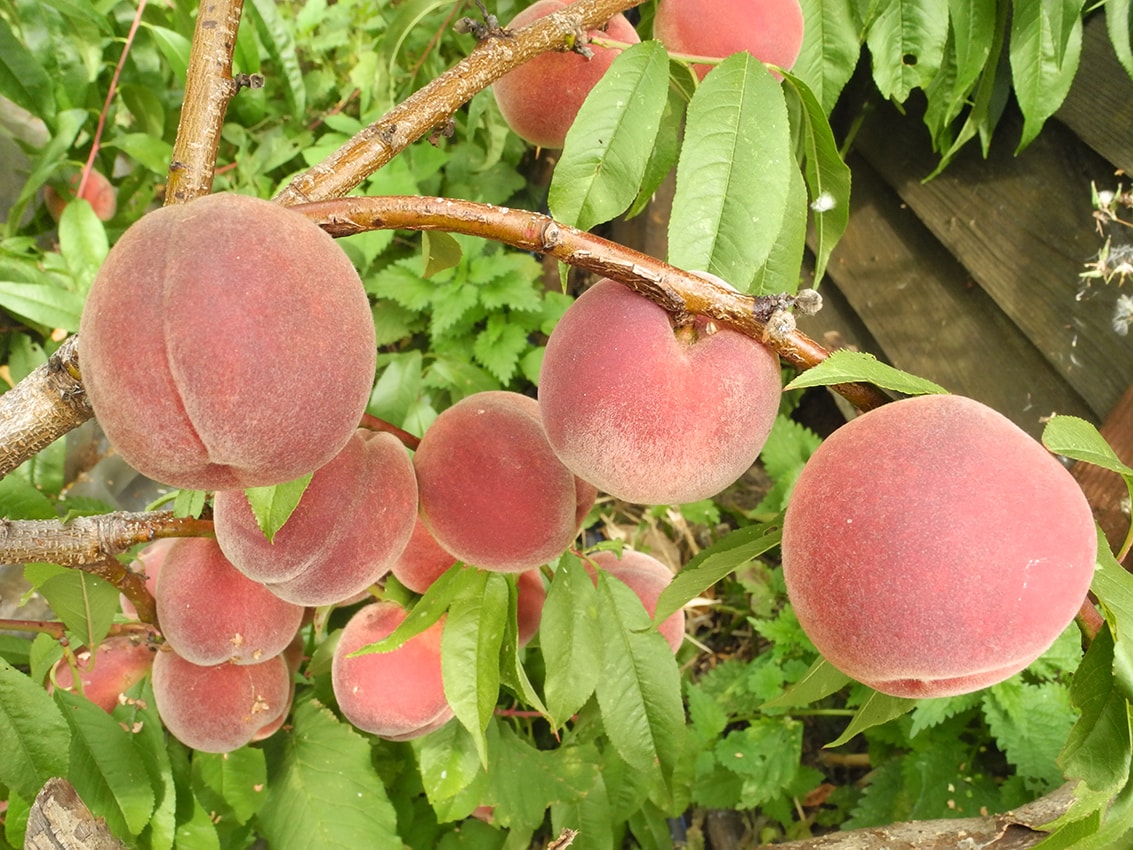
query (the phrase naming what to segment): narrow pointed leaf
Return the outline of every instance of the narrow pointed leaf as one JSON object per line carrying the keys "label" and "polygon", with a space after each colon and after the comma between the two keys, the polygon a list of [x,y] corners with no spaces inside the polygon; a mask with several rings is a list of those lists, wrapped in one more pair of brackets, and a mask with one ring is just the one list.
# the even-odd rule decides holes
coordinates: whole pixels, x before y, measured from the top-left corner
{"label": "narrow pointed leaf", "polygon": [[67,776],[69,757],[70,730],[58,707],[44,688],[0,658],[0,753],[0,783],[17,792],[27,800],[33,800],[41,787],[52,776]]}
{"label": "narrow pointed leaf", "polygon": [[948,31],[948,4],[939,0],[890,0],[870,26],[866,40],[872,59],[873,78],[878,89],[885,98],[891,98],[902,104],[913,89],[922,88],[930,82],[940,67]]}
{"label": "narrow pointed leaf", "polygon": [[1012,4],[1012,14],[1010,38],[1010,60],[1015,94],[1024,118],[1024,125],[1017,152],[1025,148],[1038,134],[1047,119],[1059,108],[1068,92],[1079,63],[1082,44],[1082,27],[1081,12],[1085,0],[1016,0]]}
{"label": "narrow pointed leaf", "polygon": [[313,472],[294,480],[274,486],[246,488],[245,493],[260,528],[270,542],[294,511],[311,480]]}
{"label": "narrow pointed leaf", "polygon": [[822,386],[852,382],[863,382],[908,394],[947,393],[945,389],[932,382],[885,364],[868,354],[843,349],[833,352],[830,357],[794,378],[785,388],[789,390],[815,386]]}
{"label": "narrow pointed leaf", "polygon": [[828,748],[834,748],[843,745],[862,731],[897,718],[910,711],[918,700],[887,695],[874,691],[866,699],[858,709],[844,732],[836,740],[824,745]]}
{"label": "narrow pointed leaf", "polygon": [[598,600],[594,584],[580,561],[574,556],[566,555],[561,560],[545,599],[540,626],[540,643],[547,671],[544,687],[547,708],[556,728],[561,728],[569,717],[580,709],[592,695],[599,675],[602,650],[599,626]]}

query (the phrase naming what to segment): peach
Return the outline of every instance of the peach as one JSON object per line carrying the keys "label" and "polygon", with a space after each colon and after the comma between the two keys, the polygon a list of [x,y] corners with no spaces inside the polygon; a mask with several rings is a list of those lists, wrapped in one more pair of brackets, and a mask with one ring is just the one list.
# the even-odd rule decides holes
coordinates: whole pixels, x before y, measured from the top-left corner
{"label": "peach", "polygon": [[520,647],[528,644],[538,630],[547,593],[541,571],[537,568],[519,574],[517,578],[517,642]]}
{"label": "peach", "polygon": [[67,204],[78,195],[89,202],[97,218],[105,222],[113,218],[117,210],[117,190],[106,176],[93,168],[89,173],[86,183],[80,190],[81,173],[73,174],[66,187],[61,190],[49,185],[44,190],[44,201],[50,215],[58,223]]}
{"label": "peach", "polygon": [[521,572],[551,561],[565,550],[578,531],[578,514],[591,501],[590,492],[555,456],[540,424],[539,404],[533,399],[513,392],[491,391],[470,395],[441,413],[425,433],[415,455],[422,520],[439,545],[467,564],[496,571]]}
{"label": "peach", "polygon": [[[177,542],[177,538],[162,538],[152,542],[139,551],[136,558],[131,567],[145,576],[145,585],[151,596],[156,595],[156,587],[157,577],[169,549]],[[137,611],[133,604],[124,594],[120,594],[120,606],[123,614],[128,617],[137,618]]]}
{"label": "peach", "polygon": [[442,679],[440,646],[443,627],[443,618],[390,652],[348,657],[350,653],[389,635],[407,616],[407,610],[394,602],[375,602],[360,608],[344,627],[332,658],[332,685],[340,709],[348,721],[358,728],[389,740],[400,741],[418,737],[441,726],[453,717],[453,712],[445,697]]}
{"label": "peach", "polygon": [[343,448],[360,421],[373,381],[376,358],[374,326],[368,300],[356,271],[335,241],[303,215],[262,199],[232,194],[217,194],[150,212],[128,229],[110,252],[93,283],[80,323],[80,353],[84,384],[96,416],[114,449],[139,472],[171,487],[206,490],[267,486],[295,479],[329,462]]}
{"label": "peach", "polygon": [[228,661],[240,664],[255,664],[282,652],[293,639],[305,612],[302,606],[280,599],[263,585],[246,578],[226,559],[215,540],[207,538],[183,538],[169,550],[158,577],[155,597],[159,623],[167,643],[189,662],[200,665],[213,665]]}
{"label": "peach", "polygon": [[[589,44],[594,56],[588,59],[576,52],[550,52],[539,55],[507,73],[493,84],[492,89],[505,121],[516,134],[533,145],[550,148],[560,148],[586,97],[621,51]],[[511,29],[521,28],[569,6],[562,0],[539,0],[518,14],[507,26]],[[641,41],[632,25],[620,12],[608,22],[604,30],[588,30],[589,38],[604,36],[633,45]]]}
{"label": "peach", "polygon": [[457,562],[457,558],[442,547],[432,535],[418,515],[408,543],[400,556],[391,566],[391,572],[405,587],[419,594],[424,594],[439,577]]}
{"label": "peach", "polygon": [[[669,567],[650,555],[624,547],[620,559],[617,553],[603,550],[592,553],[588,556],[597,567],[626,584],[641,600],[650,618],[654,615],[659,597],[672,580],[673,574]],[[659,624],[658,629],[675,653],[679,650],[684,638],[685,618],[683,610],[678,610]]]}
{"label": "peach", "polygon": [[[659,0],[654,23],[654,35],[671,52],[707,57],[724,58],[736,52],[746,51],[761,61],[789,70],[799,54],[803,39],[804,19],[799,0]],[[712,65],[694,64],[693,69],[701,80],[712,69]]]}
{"label": "peach", "polygon": [[[76,655],[77,667],[73,668],[64,659],[57,663],[54,674],[54,686],[82,695],[109,713],[119,701],[119,696],[144,677],[152,667],[155,651],[155,646],[145,640],[129,636],[114,636],[103,640],[94,652],[83,650]],[[74,680],[78,672],[78,687]]]}
{"label": "peach", "polygon": [[246,665],[223,664],[211,666],[195,665],[169,650],[157,653],[154,661],[152,682],[156,709],[168,731],[185,745],[199,751],[215,753],[230,752],[252,741],[260,731],[275,723],[288,709],[291,678],[287,663],[280,654],[260,664]]}
{"label": "peach", "polygon": [[765,441],[778,411],[781,386],[777,355],[768,347],[738,332],[698,318],[694,325],[676,330],[664,309],[613,280],[603,280],[582,294],[559,320],[546,347],[539,384],[539,405],[547,437],[560,460],[578,476],[621,500],[646,504],[686,503],[712,497],[739,478],[753,463]]}
{"label": "peach", "polygon": [[1097,540],[1092,512],[1076,482],[1062,465],[1037,442],[1001,414],[971,399],[949,395],[930,395],[893,402],[850,421],[827,438],[808,461],[794,488],[783,524],[782,559],[787,590],[798,620],[819,651],[839,670],[885,694],[914,698],[959,695],[997,683],[1020,671],[1047,649],[1074,617],[1085,597],[1095,566]]}
{"label": "peach", "polygon": [[359,428],[341,452],[329,463],[317,470],[292,514],[269,542],[259,527],[243,490],[219,491],[214,499],[214,520],[218,545],[237,569],[250,579],[263,582],[280,598],[306,607],[338,603],[358,593],[384,576],[406,546],[417,517],[417,486],[410,454],[394,435]]}

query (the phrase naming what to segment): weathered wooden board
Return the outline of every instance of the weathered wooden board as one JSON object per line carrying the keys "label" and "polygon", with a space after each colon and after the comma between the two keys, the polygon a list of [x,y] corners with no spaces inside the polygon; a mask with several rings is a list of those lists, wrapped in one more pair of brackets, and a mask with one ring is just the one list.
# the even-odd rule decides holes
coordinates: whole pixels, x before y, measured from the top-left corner
{"label": "weathered wooden board", "polygon": [[[829,278],[870,331],[882,349],[874,352],[894,365],[990,405],[1036,436],[1041,432],[1044,418],[1055,412],[1090,417],[1091,411],[1016,325],[1010,321],[987,294],[972,282],[970,275],[860,156],[848,159],[855,179],[848,230],[835,250],[828,269]],[[800,325],[806,330],[823,327],[823,312]]]}
{"label": "weathered wooden board", "polygon": [[[1091,179],[1103,184],[1113,179],[1113,165],[1090,150],[1066,127],[1051,121],[1028,149],[1016,157],[1011,150],[1022,123],[1010,108],[999,126],[988,160],[982,159],[977,146],[966,150],[938,177],[927,183],[922,180],[936,165],[927,134],[914,115],[900,116],[885,107],[864,120],[855,147],[1010,320],[1014,322],[1089,405],[1095,423],[1104,418],[1133,378],[1133,348],[1129,338],[1116,335],[1112,323],[1117,286],[1094,285],[1088,297],[1078,298],[1082,265],[1097,253],[1101,241],[1094,228],[1090,198]],[[935,332],[932,323],[923,324],[923,333]]]}

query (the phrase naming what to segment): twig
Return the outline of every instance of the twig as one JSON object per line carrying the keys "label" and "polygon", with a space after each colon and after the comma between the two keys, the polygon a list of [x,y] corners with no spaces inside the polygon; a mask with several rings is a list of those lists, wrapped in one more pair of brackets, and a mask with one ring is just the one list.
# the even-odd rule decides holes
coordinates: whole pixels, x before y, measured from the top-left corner
{"label": "twig", "polygon": [[536,55],[561,48],[567,38],[580,30],[600,26],[616,14],[637,5],[642,0],[582,0],[516,31],[509,38],[491,38],[480,41],[470,55],[423,87],[372,124],[362,130],[326,159],[295,178],[274,199],[286,205],[343,197],[409,145],[444,125],[459,108],[501,76]]}
{"label": "twig", "polygon": [[[827,350],[796,329],[782,336],[767,336],[767,319],[757,299],[719,285],[630,248],[562,224],[542,214],[459,200],[410,196],[352,197],[295,206],[296,210],[311,218],[333,236],[341,237],[376,229],[441,230],[478,236],[547,255],[602,276],[621,281],[677,317],[702,314],[773,346],[784,361],[805,370],[828,358]],[[853,383],[832,387],[860,409],[865,410],[887,403],[891,399],[872,385]]]}

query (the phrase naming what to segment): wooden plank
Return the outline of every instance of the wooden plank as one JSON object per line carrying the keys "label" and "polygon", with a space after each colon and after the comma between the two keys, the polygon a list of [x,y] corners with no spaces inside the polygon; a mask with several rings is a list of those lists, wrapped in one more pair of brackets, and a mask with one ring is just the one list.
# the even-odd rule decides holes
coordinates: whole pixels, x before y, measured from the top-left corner
{"label": "wooden plank", "polygon": [[[853,154],[848,161],[855,179],[848,230],[832,255],[828,275],[881,347],[876,354],[898,367],[934,381],[950,390],[976,399],[1003,413],[1035,437],[1041,432],[1044,418],[1055,412],[1090,417],[1092,411],[1024,335],[971,280],[966,271],[861,157]],[[806,329],[822,320],[822,313],[802,325]]]}
{"label": "wooden plank", "polygon": [[1133,378],[1133,347],[1112,328],[1117,286],[1094,285],[1085,298],[1078,298],[1083,264],[1096,254],[1102,242],[1094,229],[1089,187],[1092,179],[1102,183],[1112,177],[1112,165],[1084,146],[1070,130],[1051,121],[1030,147],[1017,157],[1012,154],[1013,140],[1018,138],[1022,120],[1010,109],[1001,122],[987,160],[982,160],[977,146],[968,147],[940,176],[925,184],[922,179],[936,166],[927,135],[915,114],[899,116],[883,106],[865,120],[855,146],[985,291],[1089,404],[1094,422],[1103,419]]}
{"label": "wooden plank", "polygon": [[[1081,486],[1112,549],[1116,552],[1122,544],[1129,529],[1131,519],[1128,490],[1120,476],[1092,464],[1078,462],[1072,468],[1072,473]],[[1133,386],[1130,386],[1099,430],[1122,462],[1133,467]],[[1123,561],[1128,569],[1133,569],[1133,551]]]}
{"label": "wooden plank", "polygon": [[1082,59],[1071,90],[1055,117],[1074,131],[1083,141],[1114,165],[1133,176],[1133,81],[1118,61],[1107,33],[1104,14],[1100,12],[1088,17],[1084,26]]}

